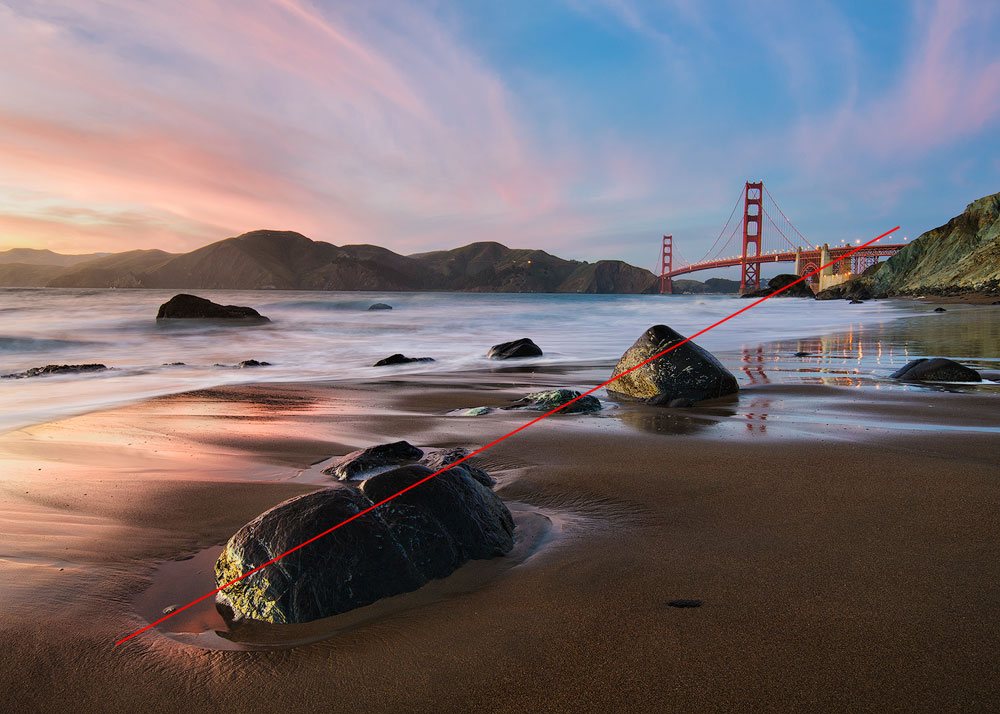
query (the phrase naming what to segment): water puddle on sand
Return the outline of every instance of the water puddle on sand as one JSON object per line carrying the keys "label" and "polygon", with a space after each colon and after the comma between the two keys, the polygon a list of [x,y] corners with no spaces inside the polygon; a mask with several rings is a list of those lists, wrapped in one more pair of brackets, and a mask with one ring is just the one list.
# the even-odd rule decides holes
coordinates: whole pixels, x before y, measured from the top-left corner
{"label": "water puddle on sand", "polygon": [[[345,613],[304,624],[287,625],[247,622],[230,627],[217,610],[214,597],[208,598],[174,616],[157,627],[159,633],[178,642],[212,650],[240,650],[285,649],[321,641],[369,623],[479,589],[511,569],[526,562],[551,540],[558,537],[576,520],[574,516],[517,502],[505,502],[515,519],[515,542],[513,550],[505,556],[487,560],[471,560],[446,578],[431,581],[416,591],[393,596]],[[133,604],[136,611],[151,623],[171,610],[192,601],[217,587],[214,576],[214,566],[223,546],[214,546],[183,560],[165,561],[158,566],[153,576],[153,584],[136,598]]]}

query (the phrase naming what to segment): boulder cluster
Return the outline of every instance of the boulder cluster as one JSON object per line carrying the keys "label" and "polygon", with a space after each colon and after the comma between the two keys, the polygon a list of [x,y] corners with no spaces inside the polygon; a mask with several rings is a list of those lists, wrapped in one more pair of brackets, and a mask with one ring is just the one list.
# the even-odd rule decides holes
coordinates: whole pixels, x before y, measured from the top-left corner
{"label": "boulder cluster", "polygon": [[[484,471],[465,462],[429,478],[465,456],[465,451],[454,449],[427,454],[404,441],[372,447],[345,456],[329,472],[342,479],[375,472],[357,486],[345,482],[283,502],[252,520],[229,539],[214,568],[220,587],[328,529],[362,514],[291,554],[225,588],[216,598],[220,610],[231,622],[246,619],[276,624],[302,623],[342,613],[397,594],[414,590],[433,579],[444,578],[467,561],[507,555],[514,545],[514,520],[503,501],[492,491],[493,479]],[[418,483],[420,487],[394,495]]]}

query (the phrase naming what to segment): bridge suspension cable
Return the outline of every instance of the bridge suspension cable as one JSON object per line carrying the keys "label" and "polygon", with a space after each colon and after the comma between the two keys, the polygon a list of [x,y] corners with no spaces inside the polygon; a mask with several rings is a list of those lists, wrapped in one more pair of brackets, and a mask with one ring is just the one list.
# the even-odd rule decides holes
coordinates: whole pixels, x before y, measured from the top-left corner
{"label": "bridge suspension cable", "polygon": [[[743,197],[741,192],[738,196],[730,215],[715,241],[702,258],[694,262],[699,263],[705,262],[713,252],[732,221],[741,202]],[[728,239],[727,242],[723,247],[728,244]]]}

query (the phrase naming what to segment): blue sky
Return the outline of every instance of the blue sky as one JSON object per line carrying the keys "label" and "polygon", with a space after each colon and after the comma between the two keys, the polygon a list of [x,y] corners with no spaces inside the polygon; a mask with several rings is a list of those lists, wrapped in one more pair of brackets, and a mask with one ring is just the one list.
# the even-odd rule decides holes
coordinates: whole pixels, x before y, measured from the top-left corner
{"label": "blue sky", "polygon": [[549,2],[310,2],[295,0],[76,3],[11,1],[0,11],[0,248],[27,245],[71,252],[156,247],[180,251],[259,227],[289,229],[338,244],[372,242],[406,253],[492,240],[583,259],[618,258],[653,268],[660,234],[671,232],[685,258],[698,258],[716,238],[745,180],[761,178],[801,231],[815,242],[868,237],[899,223],[909,236],[941,224],[975,198],[1000,189],[1000,3],[941,0],[918,2],[697,2],[693,0],[561,0]]}

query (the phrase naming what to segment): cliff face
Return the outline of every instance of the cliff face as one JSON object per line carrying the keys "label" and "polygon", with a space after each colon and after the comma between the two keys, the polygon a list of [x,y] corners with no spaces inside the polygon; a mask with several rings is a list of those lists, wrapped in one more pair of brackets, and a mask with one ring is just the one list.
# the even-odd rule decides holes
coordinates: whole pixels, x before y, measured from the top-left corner
{"label": "cliff face", "polygon": [[950,295],[969,293],[1000,294],[1000,192],[971,202],[963,213],[937,228],[927,231],[876,269],[820,295],[825,298],[867,293],[874,297],[880,297],[927,294]]}
{"label": "cliff face", "polygon": [[581,262],[559,258],[540,250],[512,249],[495,242],[476,243],[452,250],[405,256],[374,245],[336,245],[312,240],[296,232],[261,230],[226,239],[179,256],[161,251],[134,251],[97,258],[68,267],[45,266],[45,270],[0,270],[0,286],[161,288],[178,289],[266,289],[395,291],[416,290],[443,290],[493,292],[543,292],[642,293],[657,281],[652,272],[618,261]]}

